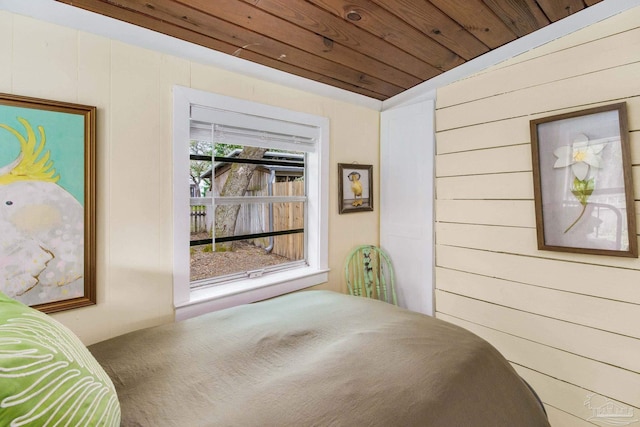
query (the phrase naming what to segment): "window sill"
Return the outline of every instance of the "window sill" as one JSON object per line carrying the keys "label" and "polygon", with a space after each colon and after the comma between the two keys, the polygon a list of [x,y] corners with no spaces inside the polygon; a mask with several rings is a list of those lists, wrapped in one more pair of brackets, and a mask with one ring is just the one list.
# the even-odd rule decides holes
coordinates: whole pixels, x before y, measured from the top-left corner
{"label": "window sill", "polygon": [[321,270],[310,267],[306,267],[263,277],[238,281],[223,285],[207,287],[191,291],[189,301],[176,306],[176,322],[210,312],[238,305],[251,303],[270,298],[324,283],[328,280],[328,269]]}

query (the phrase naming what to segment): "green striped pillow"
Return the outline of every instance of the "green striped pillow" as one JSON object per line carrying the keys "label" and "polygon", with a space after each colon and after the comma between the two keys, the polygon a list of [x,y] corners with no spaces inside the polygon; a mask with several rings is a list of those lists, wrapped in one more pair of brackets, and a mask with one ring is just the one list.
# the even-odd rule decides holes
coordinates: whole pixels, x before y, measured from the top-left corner
{"label": "green striped pillow", "polygon": [[50,317],[0,293],[0,425],[13,427],[24,426],[94,426],[115,427],[120,425],[120,409],[115,389],[111,381],[102,368],[76,336],[68,329]]}

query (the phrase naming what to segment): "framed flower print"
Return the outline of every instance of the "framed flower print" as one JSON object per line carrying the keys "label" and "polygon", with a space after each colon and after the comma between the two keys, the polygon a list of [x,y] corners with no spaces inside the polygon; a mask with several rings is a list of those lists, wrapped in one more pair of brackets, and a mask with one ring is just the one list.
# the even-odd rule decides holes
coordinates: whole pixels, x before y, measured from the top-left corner
{"label": "framed flower print", "polygon": [[530,122],[538,248],[544,250],[631,257],[638,257],[634,202],[626,107],[625,102],[533,120]]}

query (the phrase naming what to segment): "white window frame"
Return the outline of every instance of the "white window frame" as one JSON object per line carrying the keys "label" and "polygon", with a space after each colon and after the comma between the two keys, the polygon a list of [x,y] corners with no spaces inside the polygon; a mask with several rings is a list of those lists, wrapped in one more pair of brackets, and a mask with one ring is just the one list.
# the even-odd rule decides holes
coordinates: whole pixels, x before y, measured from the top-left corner
{"label": "white window frame", "polygon": [[[173,91],[173,271],[174,304],[177,321],[232,306],[254,302],[324,283],[328,280],[328,238],[329,122],[327,118],[179,86],[174,86]],[[192,106],[200,106],[305,125],[317,129],[317,149],[307,156],[307,171],[305,177],[307,188],[306,225],[307,265],[277,273],[192,290],[190,286],[189,221],[189,162],[190,116]]]}

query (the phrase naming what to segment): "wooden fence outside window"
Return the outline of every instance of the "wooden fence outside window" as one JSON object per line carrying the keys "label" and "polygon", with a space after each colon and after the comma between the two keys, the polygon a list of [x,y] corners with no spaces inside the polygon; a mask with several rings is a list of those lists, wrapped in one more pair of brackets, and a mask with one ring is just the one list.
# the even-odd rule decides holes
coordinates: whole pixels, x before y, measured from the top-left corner
{"label": "wooden fence outside window", "polygon": [[[235,235],[239,235],[265,232],[269,231],[269,204],[242,204],[236,222]],[[272,231],[279,231],[300,228],[304,228],[304,203],[300,202],[290,203],[273,203],[273,220]],[[304,258],[304,237],[303,233],[274,236],[272,253],[283,256],[291,260],[299,260]],[[210,232],[207,228],[207,215],[213,214],[205,205],[193,205],[191,209],[191,233],[196,234]],[[273,183],[273,196],[303,196],[305,190],[303,181],[290,181]],[[252,239],[255,245],[267,248],[270,244],[270,238]],[[266,190],[254,190],[251,195],[258,196],[265,196]]]}

